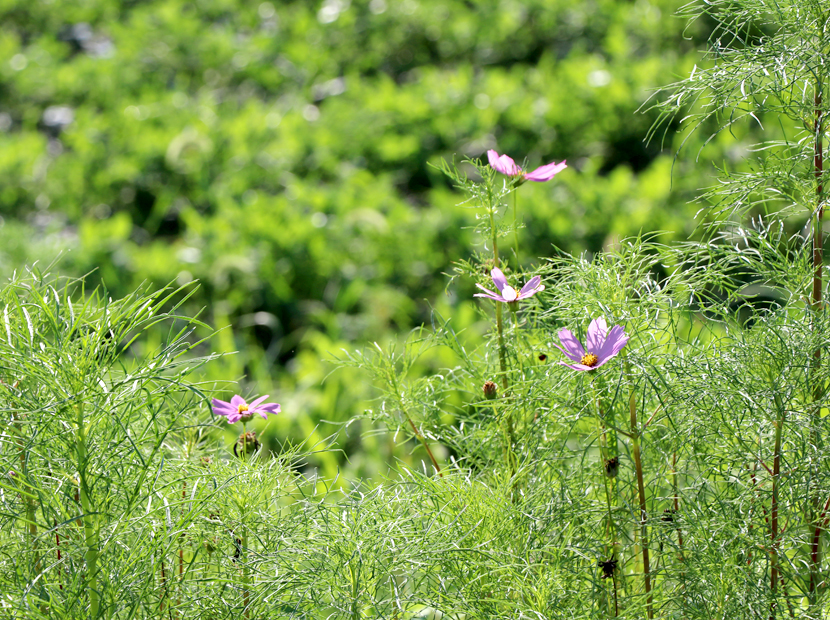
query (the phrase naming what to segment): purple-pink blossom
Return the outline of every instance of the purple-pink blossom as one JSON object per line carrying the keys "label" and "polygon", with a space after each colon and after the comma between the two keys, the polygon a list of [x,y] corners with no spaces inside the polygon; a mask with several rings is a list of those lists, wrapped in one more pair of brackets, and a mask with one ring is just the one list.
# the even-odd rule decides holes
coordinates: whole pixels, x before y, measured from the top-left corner
{"label": "purple-pink blossom", "polygon": [[486,293],[473,294],[477,297],[485,297],[496,301],[508,303],[531,297],[536,293],[544,290],[545,286],[541,284],[541,278],[537,275],[530,279],[518,292],[508,284],[505,276],[501,270],[496,267],[492,269],[491,274],[492,279],[499,292],[498,294],[485,288],[479,284],[475,285]]}
{"label": "purple-pink blossom", "polygon": [[605,319],[601,317],[592,321],[589,325],[585,348],[569,329],[562,329],[557,333],[563,347],[553,344],[558,348],[571,360],[573,364],[562,361],[558,362],[575,370],[584,371],[590,371],[600,367],[619,353],[628,341],[629,337],[622,326],[616,325],[609,331]]}
{"label": "purple-pink blossom", "polygon": [[226,417],[230,424],[234,423],[240,420],[246,422],[252,418],[254,414],[260,414],[263,419],[267,419],[268,414],[278,414],[281,410],[280,404],[263,402],[268,398],[268,394],[258,398],[249,404],[240,395],[234,395],[229,403],[218,399],[212,399],[213,410],[215,414]]}
{"label": "purple-pink blossom", "polygon": [[508,176],[521,176],[522,180],[541,182],[545,182],[550,180],[559,172],[567,167],[564,160],[560,163],[553,162],[539,167],[528,173],[523,172],[513,159],[506,154],[499,156],[497,152],[491,149],[487,153],[490,166],[497,171]]}

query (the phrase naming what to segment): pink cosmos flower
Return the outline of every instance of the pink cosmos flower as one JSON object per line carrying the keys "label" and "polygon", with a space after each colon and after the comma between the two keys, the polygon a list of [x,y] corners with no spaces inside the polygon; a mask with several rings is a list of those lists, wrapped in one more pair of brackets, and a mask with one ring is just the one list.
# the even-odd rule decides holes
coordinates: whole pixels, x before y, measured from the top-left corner
{"label": "pink cosmos flower", "polygon": [[567,167],[565,160],[560,163],[553,162],[539,167],[528,173],[523,172],[521,168],[507,154],[499,156],[497,152],[491,149],[487,153],[490,166],[497,171],[508,176],[521,176],[523,180],[539,182],[545,182],[550,180],[559,172]]}
{"label": "pink cosmos flower", "polygon": [[227,417],[229,425],[241,420],[246,422],[252,418],[254,414],[259,413],[263,419],[267,419],[268,414],[278,414],[281,410],[281,406],[276,403],[263,403],[264,400],[268,398],[268,394],[255,400],[249,404],[239,395],[234,395],[229,403],[218,399],[212,399],[213,410],[215,414]]}
{"label": "pink cosmos flower", "polygon": [[491,275],[494,283],[499,290],[498,294],[485,288],[479,284],[475,285],[486,293],[477,293],[473,296],[490,298],[496,301],[508,303],[531,297],[536,293],[544,290],[545,286],[541,284],[541,279],[539,275],[535,276],[525,284],[518,293],[513,287],[508,285],[506,278],[501,270],[497,268],[492,268]]}
{"label": "pink cosmos flower", "polygon": [[596,318],[589,324],[585,349],[571,331],[566,329],[560,330],[558,336],[564,348],[554,345],[560,349],[574,364],[561,361],[559,363],[573,369],[581,371],[590,371],[598,368],[617,355],[626,344],[629,338],[625,333],[622,326],[616,325],[609,332],[605,318]]}

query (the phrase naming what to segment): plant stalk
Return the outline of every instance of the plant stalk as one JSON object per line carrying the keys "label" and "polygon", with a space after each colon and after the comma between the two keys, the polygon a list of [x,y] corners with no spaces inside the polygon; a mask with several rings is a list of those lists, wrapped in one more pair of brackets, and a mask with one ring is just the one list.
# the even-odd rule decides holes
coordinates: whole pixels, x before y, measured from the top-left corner
{"label": "plant stalk", "polygon": [[[814,123],[814,175],[816,183],[816,197],[817,205],[813,218],[813,280],[811,303],[815,333],[819,331],[818,317],[822,310],[823,268],[823,240],[822,236],[823,214],[823,101],[822,84],[820,79],[816,85],[814,99],[815,118]],[[808,590],[808,598],[812,606],[816,603],[821,561],[821,536],[824,529],[821,524],[818,469],[814,467],[813,478],[814,478],[811,503],[813,529],[810,549],[810,576]],[[818,452],[820,438],[818,430],[820,419],[820,403],[823,393],[823,387],[818,376],[821,364],[821,350],[817,347],[813,354],[813,391],[812,396],[814,403],[812,441],[813,450]]]}
{"label": "plant stalk", "polygon": [[[644,579],[644,584],[647,600],[647,617],[652,620],[653,616],[653,596],[652,591],[647,522],[647,509],[640,444],[640,432],[637,425],[636,395],[632,387],[629,396],[630,427],[632,442],[632,452],[634,460],[640,511],[640,532]],[[624,360],[626,372],[630,377],[630,364],[626,356]]]}
{"label": "plant stalk", "polygon": [[84,416],[83,404],[79,403],[75,405],[77,425],[77,435],[76,446],[79,476],[80,498],[81,507],[83,514],[82,520],[84,533],[85,557],[87,568],[87,587],[90,610],[90,619],[98,618],[100,607],[100,597],[98,588],[97,573],[98,547],[97,533],[93,519],[89,485],[87,473],[88,458],[87,437]]}
{"label": "plant stalk", "polygon": [[770,620],[774,620],[777,602],[776,596],[779,578],[778,556],[779,550],[778,532],[779,510],[778,502],[782,435],[785,413],[776,396],[776,403],[779,408],[779,417],[775,423],[775,443],[773,461],[772,494],[772,500],[770,520],[770,589],[771,593],[770,610]]}

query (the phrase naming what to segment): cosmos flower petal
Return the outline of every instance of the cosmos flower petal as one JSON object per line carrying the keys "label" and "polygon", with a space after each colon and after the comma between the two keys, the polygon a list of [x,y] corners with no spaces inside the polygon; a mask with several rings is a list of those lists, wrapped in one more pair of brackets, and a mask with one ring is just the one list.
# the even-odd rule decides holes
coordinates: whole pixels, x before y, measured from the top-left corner
{"label": "cosmos flower petal", "polygon": [[601,361],[609,359],[618,353],[628,341],[628,336],[626,335],[622,326],[616,324],[608,333],[606,339],[601,348],[597,353],[597,355]]}
{"label": "cosmos flower petal", "polygon": [[566,162],[562,161],[561,163],[552,162],[548,164],[539,167],[524,176],[526,180],[538,182],[545,182],[550,180],[558,173],[567,167]]}
{"label": "cosmos flower petal", "polygon": [[266,417],[264,413],[277,414],[281,412],[281,405],[277,403],[266,403],[258,408],[258,411],[262,413],[263,412],[263,417]]}
{"label": "cosmos flower petal", "polygon": [[247,402],[242,397],[238,395],[234,395],[231,400],[230,403],[234,408],[237,408],[241,405],[247,405]]}
{"label": "cosmos flower petal", "polygon": [[563,329],[558,332],[558,336],[564,348],[558,347],[558,345],[553,344],[562,350],[572,361],[579,362],[585,354],[585,351],[582,345],[570,330],[567,329]]}
{"label": "cosmos flower petal", "polygon": [[584,350],[579,342],[569,330],[564,329],[559,332],[560,339],[567,350],[560,348],[571,360],[578,363],[572,364],[562,361],[558,363],[580,371],[593,370],[602,366],[618,354],[627,343],[629,339],[621,325],[615,325],[609,332],[604,317],[599,317],[591,322],[588,329],[587,342],[588,352],[593,353],[597,358],[597,363],[592,366],[588,366],[581,363],[583,357],[574,354],[579,353],[584,354]]}
{"label": "cosmos flower petal", "polygon": [[475,297],[487,297],[499,301],[503,301],[503,297],[498,293],[492,291],[477,283],[476,282],[476,286],[483,291],[485,291],[485,294],[479,293],[474,294]]}
{"label": "cosmos flower petal", "polygon": [[256,411],[259,405],[268,398],[268,395],[261,396],[263,397],[258,398],[249,404],[249,411],[252,411],[250,412]]}
{"label": "cosmos flower petal", "polygon": [[488,159],[491,167],[498,172],[510,176],[515,176],[522,173],[520,166],[516,165],[513,159],[506,155],[499,156],[497,152],[491,149],[492,150],[488,150]]}
{"label": "cosmos flower petal", "polygon": [[487,294],[477,293],[472,296],[476,297],[479,297],[491,299],[495,301],[503,302],[505,301],[502,297],[492,294]]}
{"label": "cosmos flower petal", "polygon": [[237,408],[232,406],[230,403],[216,399],[212,399],[213,412],[218,415],[226,416],[233,412],[237,412]]}
{"label": "cosmos flower petal", "polygon": [[495,285],[500,292],[503,292],[504,288],[508,285],[506,278],[502,271],[496,267],[492,269],[491,274],[492,279]]}
{"label": "cosmos flower petal", "polygon": [[519,299],[527,298],[538,292],[545,289],[541,282],[541,278],[537,275],[532,278],[524,285],[519,293]]}
{"label": "cosmos flower petal", "polygon": [[591,367],[578,363],[572,364],[563,361],[559,361],[559,364],[570,368],[579,371],[588,371],[593,370],[597,366]]}
{"label": "cosmos flower petal", "polygon": [[602,316],[591,321],[587,331],[586,346],[587,351],[599,356],[598,352],[601,350],[606,338],[608,330],[607,323]]}

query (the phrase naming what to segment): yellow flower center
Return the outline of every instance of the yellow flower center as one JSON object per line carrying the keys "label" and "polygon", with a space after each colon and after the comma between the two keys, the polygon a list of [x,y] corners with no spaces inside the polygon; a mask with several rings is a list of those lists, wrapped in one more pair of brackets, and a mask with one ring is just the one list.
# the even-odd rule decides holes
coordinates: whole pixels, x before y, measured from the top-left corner
{"label": "yellow flower center", "polygon": [[586,366],[591,367],[595,366],[599,361],[598,356],[589,352],[582,356],[580,363]]}
{"label": "yellow flower center", "polygon": [[244,412],[246,412],[249,410],[249,406],[247,404],[243,404],[238,406],[238,413],[241,414]]}

